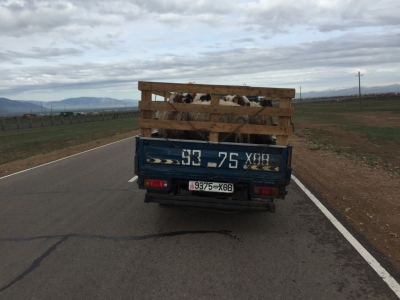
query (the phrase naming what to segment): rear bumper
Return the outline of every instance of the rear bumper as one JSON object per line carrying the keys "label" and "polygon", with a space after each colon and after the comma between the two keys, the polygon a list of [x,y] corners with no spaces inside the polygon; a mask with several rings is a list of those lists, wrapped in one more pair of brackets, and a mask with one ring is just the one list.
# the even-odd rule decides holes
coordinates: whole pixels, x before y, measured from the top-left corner
{"label": "rear bumper", "polygon": [[275,212],[275,204],[271,201],[243,201],[223,199],[212,198],[206,197],[186,196],[182,196],[159,194],[151,193],[147,192],[145,198],[145,202],[149,203],[150,202],[165,204],[185,206],[191,206],[207,208],[213,208],[235,210],[247,210],[264,211]]}

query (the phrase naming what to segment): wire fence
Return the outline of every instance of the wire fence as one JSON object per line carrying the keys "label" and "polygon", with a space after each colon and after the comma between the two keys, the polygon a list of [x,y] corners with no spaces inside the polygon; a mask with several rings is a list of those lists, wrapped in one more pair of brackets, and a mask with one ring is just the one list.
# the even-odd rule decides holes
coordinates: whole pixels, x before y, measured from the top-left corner
{"label": "wire fence", "polygon": [[35,128],[51,126],[56,126],[68,124],[76,124],[90,122],[94,122],[110,120],[114,119],[140,117],[140,110],[130,110],[132,111],[106,112],[102,112],[95,114],[80,114],[65,116],[55,115],[39,116],[32,114],[28,114],[23,116],[9,117],[0,118],[1,127],[1,131],[22,129],[31,128]]}

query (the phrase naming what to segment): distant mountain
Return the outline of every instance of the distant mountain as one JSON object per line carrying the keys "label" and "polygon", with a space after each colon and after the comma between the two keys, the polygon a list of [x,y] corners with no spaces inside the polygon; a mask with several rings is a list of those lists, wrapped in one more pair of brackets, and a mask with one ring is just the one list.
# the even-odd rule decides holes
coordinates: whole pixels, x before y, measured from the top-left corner
{"label": "distant mountain", "polygon": [[[359,95],[359,87],[353,87],[351,88],[335,90],[330,90],[315,92],[314,91],[310,92],[306,92],[302,93],[302,98],[306,98],[327,97],[342,96],[355,95]],[[394,85],[384,86],[369,87],[365,87],[361,86],[361,94],[386,93],[395,93],[400,92],[400,87],[399,83]],[[296,93],[296,97],[300,97],[298,93]]]}
{"label": "distant mountain", "polygon": [[35,104],[39,106],[43,106],[44,102],[45,103],[47,102],[32,100],[18,100],[16,101],[20,101],[22,102]]}
{"label": "distant mountain", "polygon": [[87,97],[79,97],[77,98],[70,98],[59,101],[50,101],[46,103],[46,107],[52,106],[63,107],[65,104],[65,107],[74,108],[72,107],[85,109],[90,108],[118,108],[120,109],[126,107],[132,108],[133,106],[137,106],[138,101],[132,100],[120,100],[111,98]]}
{"label": "distant mountain", "polygon": [[67,111],[89,110],[112,109],[130,109],[138,107],[138,100],[130,100],[132,99],[120,100],[111,98],[91,97],[79,97],[77,98],[70,98],[59,101],[47,101],[49,102],[30,100],[12,100],[5,98],[0,98],[0,115],[20,114],[34,112],[32,113],[58,112],[66,110]]}
{"label": "distant mountain", "polygon": [[20,101],[11,100],[6,98],[0,98],[0,116],[4,115],[8,115],[14,113],[31,113],[31,111],[35,113],[40,111],[41,109],[40,105],[38,105],[31,103]]}

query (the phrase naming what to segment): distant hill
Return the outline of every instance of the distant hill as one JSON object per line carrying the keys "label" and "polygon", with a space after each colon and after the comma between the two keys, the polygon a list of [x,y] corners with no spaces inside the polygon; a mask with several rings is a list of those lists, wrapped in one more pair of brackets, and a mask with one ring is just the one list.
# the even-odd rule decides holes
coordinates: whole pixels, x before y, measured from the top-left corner
{"label": "distant hill", "polygon": [[[335,90],[329,90],[317,92],[311,91],[313,92],[306,92],[302,93],[302,98],[328,97],[340,96],[357,95],[359,94],[359,87],[353,87],[351,88]],[[384,93],[395,93],[400,92],[400,87],[399,83],[394,85],[384,86],[369,87],[365,87],[361,86],[361,94]],[[297,90],[296,96],[298,99],[299,95]]]}
{"label": "distant hill", "polygon": [[80,108],[84,109],[91,108],[118,108],[120,109],[126,107],[132,108],[133,106],[137,106],[138,101],[132,100],[120,100],[111,98],[87,97],[79,97],[77,98],[70,98],[59,101],[50,101],[46,103],[46,107],[52,106],[63,107],[65,104],[65,107],[74,108]]}
{"label": "distant hill", "polygon": [[35,113],[40,112],[41,108],[40,105],[38,105],[31,103],[20,101],[11,100],[6,98],[0,98],[0,116],[3,115],[7,115],[15,113],[21,114],[24,113],[31,113],[31,111]]}
{"label": "distant hill", "polygon": [[0,115],[7,115],[29,113],[43,113],[48,112],[72,111],[99,110],[130,109],[138,107],[138,100],[130,100],[132,99],[120,100],[111,98],[91,97],[79,97],[77,98],[70,98],[59,101],[47,101],[49,102],[30,100],[12,100],[5,98],[0,98]]}
{"label": "distant hill", "polygon": [[47,102],[32,100],[15,100],[18,101],[29,103],[35,104],[39,106],[43,106],[44,105],[42,104]]}

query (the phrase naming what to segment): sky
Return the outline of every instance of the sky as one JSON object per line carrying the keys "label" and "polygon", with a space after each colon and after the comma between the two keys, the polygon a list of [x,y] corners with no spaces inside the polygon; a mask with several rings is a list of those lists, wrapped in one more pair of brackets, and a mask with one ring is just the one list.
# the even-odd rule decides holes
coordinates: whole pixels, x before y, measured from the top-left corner
{"label": "sky", "polygon": [[267,87],[296,88],[296,93],[312,91],[333,90],[358,86],[358,72],[362,73],[361,86],[382,86],[400,83],[400,0],[270,0],[266,1],[224,0],[62,0],[0,0],[0,97],[18,100],[54,101],[74,97],[108,97],[118,99],[140,99],[140,92],[137,88],[138,81],[235,85]]}

